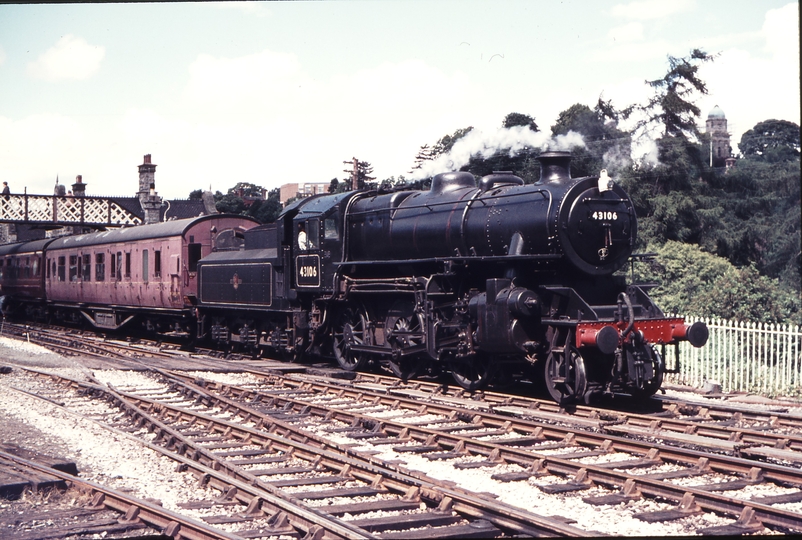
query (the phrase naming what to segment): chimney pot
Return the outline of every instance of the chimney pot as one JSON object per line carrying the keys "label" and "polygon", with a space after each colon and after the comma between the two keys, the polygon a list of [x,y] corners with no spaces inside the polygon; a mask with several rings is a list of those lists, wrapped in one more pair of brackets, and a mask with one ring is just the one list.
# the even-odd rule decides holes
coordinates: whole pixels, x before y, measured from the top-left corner
{"label": "chimney pot", "polygon": [[562,151],[548,151],[543,153],[538,157],[541,167],[541,175],[538,183],[553,182],[559,182],[571,179],[570,170],[571,153]]}
{"label": "chimney pot", "polygon": [[144,157],[144,163],[146,164],[150,164],[151,162],[151,154],[146,154]]}
{"label": "chimney pot", "polygon": [[82,183],[82,175],[77,175],[76,178],[76,183]]}

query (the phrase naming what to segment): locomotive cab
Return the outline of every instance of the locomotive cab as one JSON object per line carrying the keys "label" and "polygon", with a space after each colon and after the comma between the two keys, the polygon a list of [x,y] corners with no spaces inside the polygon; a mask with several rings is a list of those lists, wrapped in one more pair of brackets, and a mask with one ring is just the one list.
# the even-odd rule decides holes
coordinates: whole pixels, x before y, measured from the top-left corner
{"label": "locomotive cab", "polygon": [[287,208],[280,218],[284,223],[285,228],[291,231],[291,237],[288,241],[294,273],[293,283],[298,293],[313,292],[331,292],[333,288],[334,263],[341,261],[343,252],[342,243],[342,206],[348,202],[353,193],[344,193],[331,196],[319,196],[307,198]]}

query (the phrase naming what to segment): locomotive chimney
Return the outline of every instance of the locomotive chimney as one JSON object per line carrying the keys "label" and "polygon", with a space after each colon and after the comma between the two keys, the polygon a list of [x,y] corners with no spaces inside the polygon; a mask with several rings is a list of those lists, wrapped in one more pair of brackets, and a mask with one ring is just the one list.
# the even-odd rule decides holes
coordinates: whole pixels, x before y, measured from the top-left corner
{"label": "locomotive chimney", "polygon": [[558,183],[571,178],[570,173],[570,169],[571,153],[559,151],[543,152],[538,158],[541,166],[541,175],[538,183]]}

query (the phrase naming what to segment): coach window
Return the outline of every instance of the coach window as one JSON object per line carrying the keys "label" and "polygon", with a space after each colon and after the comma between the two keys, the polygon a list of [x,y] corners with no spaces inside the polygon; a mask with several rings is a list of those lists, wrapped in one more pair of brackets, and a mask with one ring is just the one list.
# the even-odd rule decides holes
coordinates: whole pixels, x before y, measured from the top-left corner
{"label": "coach window", "polygon": [[111,280],[115,280],[117,276],[116,271],[116,263],[117,259],[115,254],[111,252],[110,257],[110,278]]}
{"label": "coach window", "polygon": [[0,259],[0,280],[2,280],[4,276],[4,260],[2,259]]}
{"label": "coach window", "polygon": [[160,278],[161,274],[161,250],[154,250],[154,278]]}
{"label": "coach window", "polygon": [[79,259],[77,255],[69,255],[69,281],[73,282],[78,280],[78,273],[79,269],[78,265],[79,263]]}
{"label": "coach window", "polygon": [[57,275],[58,277],[58,281],[63,282],[66,280],[66,263],[65,265],[66,260],[64,256],[58,256],[58,270]]}
{"label": "coach window", "polygon": [[117,252],[116,257],[116,263],[115,270],[118,282],[122,279],[122,252]]}
{"label": "coach window", "polygon": [[149,280],[149,257],[148,250],[142,250],[142,281],[146,284]]}
{"label": "coach window", "polygon": [[197,272],[197,266],[198,262],[201,258],[202,252],[202,245],[199,243],[188,243],[188,268],[189,272]]}
{"label": "coach window", "polygon": [[105,253],[97,253],[95,257],[96,258],[95,265],[95,277],[96,281],[105,281]]}
{"label": "coach window", "polygon": [[37,255],[37,257],[34,257],[32,264],[32,273],[33,277],[39,277],[40,273],[40,259]]}
{"label": "coach window", "polygon": [[131,275],[131,253],[126,251],[125,256],[125,277],[130,279]]}
{"label": "coach window", "polygon": [[92,259],[91,254],[83,254],[82,259],[82,281],[91,281],[91,273]]}

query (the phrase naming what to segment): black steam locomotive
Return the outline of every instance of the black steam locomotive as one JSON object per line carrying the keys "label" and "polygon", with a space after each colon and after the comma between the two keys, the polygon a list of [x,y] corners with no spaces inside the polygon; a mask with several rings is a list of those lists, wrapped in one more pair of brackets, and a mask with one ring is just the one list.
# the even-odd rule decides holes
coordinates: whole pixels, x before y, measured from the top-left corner
{"label": "black steam locomotive", "polygon": [[186,299],[193,306],[197,335],[248,350],[296,357],[306,354],[333,355],[344,370],[358,370],[370,364],[385,367],[404,379],[423,372],[448,373],[466,390],[480,389],[495,377],[536,376],[559,403],[588,399],[593,393],[622,392],[648,397],[658,391],[663,379],[665,346],[686,340],[696,347],[705,344],[709,332],[702,322],[687,326],[682,318],[667,318],[648,296],[644,285],[628,284],[620,272],[632,255],[637,233],[635,210],[626,192],[603,172],[599,177],[570,178],[570,153],[548,152],[541,155],[541,179],[530,186],[512,174],[498,173],[483,177],[477,186],[473,175],[461,171],[436,175],[428,191],[404,190],[391,192],[361,191],[311,197],[288,206],[275,223],[244,230],[244,249],[215,251],[197,262],[197,297]]}

